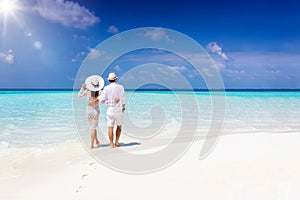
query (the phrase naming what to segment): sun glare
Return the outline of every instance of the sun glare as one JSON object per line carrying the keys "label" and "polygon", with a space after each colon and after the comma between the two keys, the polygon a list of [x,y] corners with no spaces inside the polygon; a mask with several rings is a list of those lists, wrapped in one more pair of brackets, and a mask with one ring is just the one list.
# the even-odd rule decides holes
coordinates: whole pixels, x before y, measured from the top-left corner
{"label": "sun glare", "polygon": [[16,2],[13,0],[0,0],[0,14],[4,14],[5,15],[9,14],[13,14],[16,7]]}
{"label": "sun glare", "polygon": [[17,21],[18,23],[19,19],[18,13],[21,9],[21,5],[19,4],[19,0],[0,0],[0,24],[3,24],[1,36],[4,37],[6,34],[6,30],[7,24],[11,22],[11,20]]}

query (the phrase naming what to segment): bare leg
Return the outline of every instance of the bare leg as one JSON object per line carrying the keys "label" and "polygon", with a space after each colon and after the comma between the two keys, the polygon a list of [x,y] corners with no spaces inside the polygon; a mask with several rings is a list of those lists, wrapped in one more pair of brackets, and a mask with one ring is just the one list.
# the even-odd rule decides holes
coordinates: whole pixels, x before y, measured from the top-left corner
{"label": "bare leg", "polygon": [[115,144],[118,148],[120,146],[119,141],[119,140],[121,133],[122,127],[121,126],[117,126],[116,133],[116,140]]}
{"label": "bare leg", "polygon": [[97,130],[95,130],[96,132],[95,136],[96,144],[96,145],[100,145],[98,144],[100,143],[97,137]]}
{"label": "bare leg", "polygon": [[94,147],[94,142],[96,138],[96,129],[92,129],[91,134],[91,149],[95,148]]}
{"label": "bare leg", "polygon": [[111,126],[113,127],[108,127],[108,134],[110,142],[110,147],[113,148],[114,148],[113,139],[113,128],[115,127]]}

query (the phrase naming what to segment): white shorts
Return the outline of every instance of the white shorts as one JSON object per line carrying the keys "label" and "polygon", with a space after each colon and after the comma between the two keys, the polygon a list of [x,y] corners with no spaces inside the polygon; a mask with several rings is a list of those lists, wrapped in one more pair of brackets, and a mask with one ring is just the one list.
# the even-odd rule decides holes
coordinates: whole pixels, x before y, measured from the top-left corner
{"label": "white shorts", "polygon": [[107,120],[107,126],[109,127],[113,127],[116,122],[117,126],[121,126],[123,123],[123,112],[120,112],[120,113],[109,115],[111,114],[107,114],[106,116]]}

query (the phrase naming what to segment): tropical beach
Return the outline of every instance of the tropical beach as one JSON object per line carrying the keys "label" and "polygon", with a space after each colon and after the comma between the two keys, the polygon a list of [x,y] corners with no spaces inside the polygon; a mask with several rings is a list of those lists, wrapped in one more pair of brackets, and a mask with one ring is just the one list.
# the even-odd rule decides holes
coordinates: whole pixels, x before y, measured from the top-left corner
{"label": "tropical beach", "polygon": [[258,1],[190,0],[161,1],[119,0],[0,0],[0,200],[38,200],[42,199],[85,200],[97,199],[112,200],[158,199],[255,200],[284,200],[299,199],[300,175],[300,108],[300,27],[300,2],[294,1],[262,0]]}
{"label": "tropical beach", "polygon": [[[277,198],[286,199],[298,197],[299,176],[298,169],[300,163],[297,155],[299,151],[300,128],[298,123],[300,114],[298,110],[293,108],[299,107],[300,92],[226,92],[226,113],[222,135],[211,153],[203,159],[199,159],[199,154],[205,138],[202,134],[208,131],[209,124],[202,123],[200,130],[192,145],[179,160],[168,167],[157,172],[143,175],[124,174],[98,162],[95,155],[101,152],[105,156],[112,156],[120,151],[126,151],[132,153],[145,153],[153,151],[166,145],[179,145],[163,139],[176,137],[175,133],[179,127],[174,125],[174,120],[180,125],[175,113],[167,113],[168,123],[172,123],[173,130],[169,128],[154,137],[148,138],[139,138],[124,134],[121,139],[122,144],[134,143],[139,145],[125,145],[113,150],[102,140],[102,146],[89,152],[89,143],[81,140],[71,121],[72,115],[68,114],[72,112],[71,104],[73,92],[69,91],[30,91],[2,91],[0,96],[3,107],[8,103],[7,98],[13,96],[14,110],[1,109],[1,170],[0,184],[1,192],[1,198],[6,199],[88,199],[97,197],[105,199],[119,199],[123,198],[140,199],[143,194],[148,193],[144,198],[148,199],[159,198],[169,198],[180,199],[187,196],[192,199],[200,197],[211,199],[270,199]],[[147,112],[145,105],[153,106],[155,102],[149,100],[148,94],[156,99],[184,95],[190,95],[190,92],[160,92],[156,91],[138,92],[134,96],[129,91],[125,93],[133,98],[128,101],[128,108],[139,110],[138,106],[143,106]],[[201,101],[201,122],[210,116],[210,96],[208,92],[199,92],[195,94]],[[60,105],[48,111],[46,116],[41,115],[45,111],[38,108],[49,108],[59,100]],[[13,116],[16,112],[20,113],[17,121],[4,122],[9,116]],[[26,102],[37,96],[40,100],[39,104],[30,104]],[[100,120],[100,129],[105,130],[105,121],[102,116]],[[120,190],[114,193],[113,184],[121,184]],[[57,116],[65,116],[65,121],[57,120]],[[100,132],[102,138],[108,137],[105,131]],[[142,100],[140,104],[129,104],[137,100]],[[25,113],[29,111],[35,113],[29,117]],[[140,123],[145,123],[145,119],[141,116]],[[40,131],[47,127],[47,131]],[[259,108],[261,113],[256,113]]]}

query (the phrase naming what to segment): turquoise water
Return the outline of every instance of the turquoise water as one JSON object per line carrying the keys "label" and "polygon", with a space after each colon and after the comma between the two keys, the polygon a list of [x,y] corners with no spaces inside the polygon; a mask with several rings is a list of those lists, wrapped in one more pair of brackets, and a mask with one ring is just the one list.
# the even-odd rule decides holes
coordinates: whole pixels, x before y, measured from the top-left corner
{"label": "turquoise water", "polygon": [[24,145],[29,144],[45,144],[59,142],[77,137],[74,133],[74,127],[72,111],[72,92],[41,92],[35,91],[36,92],[10,91],[0,92],[0,141],[10,144]]}
{"label": "turquoise water", "polygon": [[[51,144],[74,139],[78,137],[74,122],[73,111],[73,91],[0,91],[0,142],[2,146],[18,146]],[[282,133],[291,132],[300,133],[300,92],[226,92],[226,114],[224,120],[224,127],[223,134],[233,134],[257,132],[278,133]],[[148,91],[146,92],[126,92],[127,100],[127,118],[140,127],[146,127],[150,125],[152,120],[157,121],[165,120],[160,117],[165,118],[171,132],[173,127],[178,128],[182,120],[182,105],[179,100],[184,99],[197,98],[199,105],[199,130],[208,130],[211,121],[212,113],[211,95],[207,92],[170,92]],[[84,110],[86,105],[86,99],[76,99],[74,106],[79,109]],[[100,126],[105,129],[105,106],[100,105],[101,113]],[[151,111],[152,107],[158,107],[158,116],[155,109]],[[84,113],[81,120],[86,121],[86,117]],[[212,95],[221,95],[217,92]],[[164,112],[161,116],[160,109]]]}

